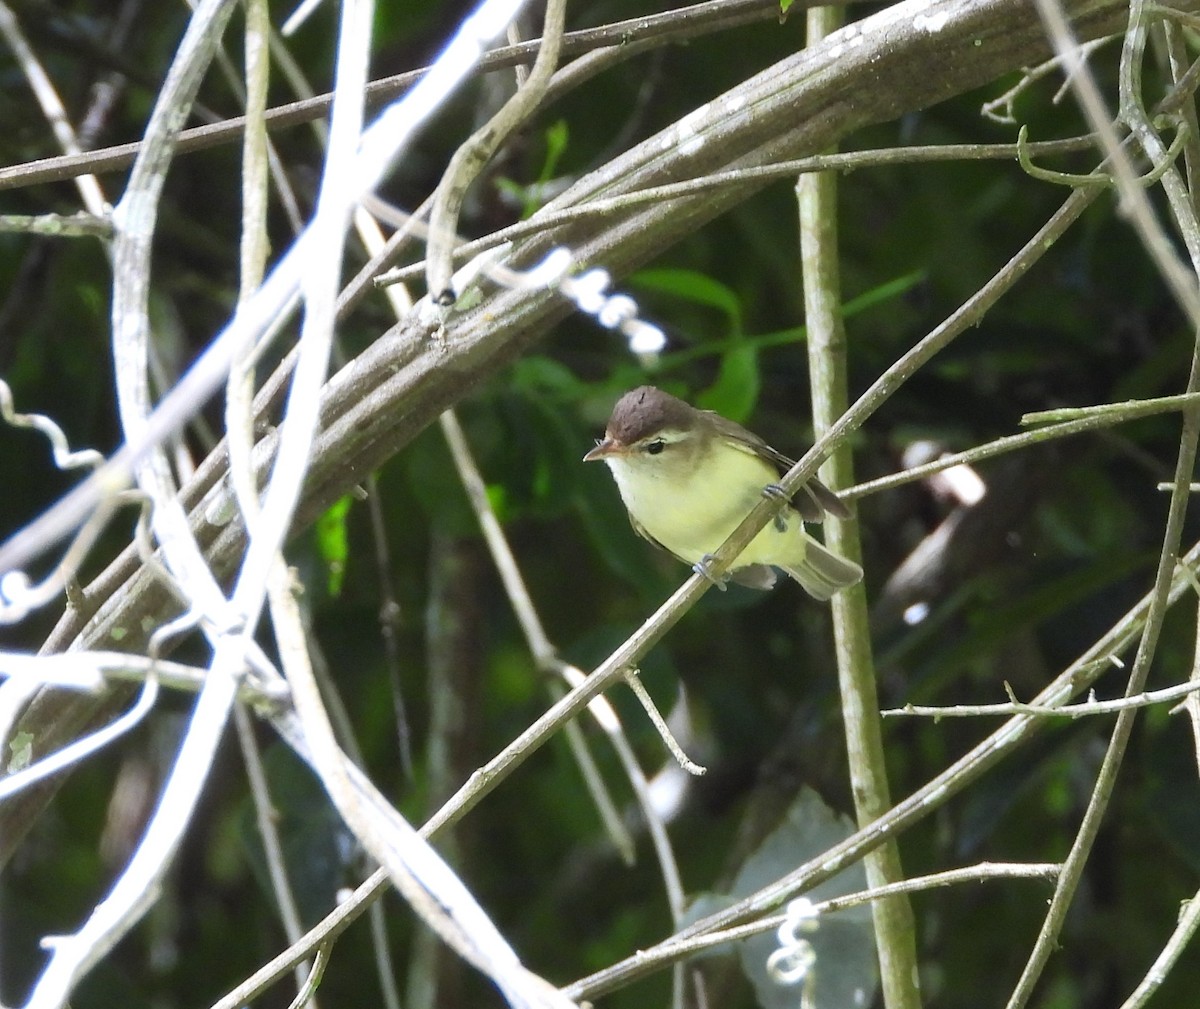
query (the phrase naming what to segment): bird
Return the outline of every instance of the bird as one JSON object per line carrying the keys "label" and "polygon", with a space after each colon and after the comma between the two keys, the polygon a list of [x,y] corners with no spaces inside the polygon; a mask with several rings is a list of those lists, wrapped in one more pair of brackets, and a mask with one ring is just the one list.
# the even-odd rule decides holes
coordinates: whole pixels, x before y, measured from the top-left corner
{"label": "bird", "polygon": [[[606,463],[613,476],[635,532],[709,578],[708,560],[765,493],[778,495],[780,471],[790,469],[795,463],[742,426],[714,412],[698,409],[655,386],[643,385],[624,394],[614,406],[603,437],[582,459]],[[845,519],[850,511],[834,493],[814,478],[809,480],[730,565],[729,577],[740,584],[766,591],[776,583],[775,567],[785,572],[815,598],[826,602],[838,591],[862,580],[861,566],[827,548],[804,530],[805,523],[821,522],[826,513]]]}

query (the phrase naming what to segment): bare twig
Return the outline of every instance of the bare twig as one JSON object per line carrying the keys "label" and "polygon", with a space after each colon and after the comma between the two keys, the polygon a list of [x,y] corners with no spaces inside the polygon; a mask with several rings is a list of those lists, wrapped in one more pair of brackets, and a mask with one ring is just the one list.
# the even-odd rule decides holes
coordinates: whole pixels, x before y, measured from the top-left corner
{"label": "bare twig", "polygon": [[[0,33],[13,53],[51,126],[60,147],[70,155],[79,156],[82,152],[75,131],[50,79],[22,33],[15,15],[7,3],[0,0]],[[85,207],[93,218],[106,219],[108,210],[108,203],[94,175],[80,175],[76,184]]]}
{"label": "bare twig", "polygon": [[692,776],[699,777],[706,773],[706,768],[693,762],[686,754],[675,738],[642,681],[638,670],[628,670],[624,677],[624,681],[637,698],[673,757],[682,769]]}
{"label": "bare twig", "polygon": [[[798,221],[814,430],[818,437],[828,431],[848,407],[848,348],[841,308],[842,299],[838,244],[837,175],[827,172],[801,175],[797,181]],[[892,805],[884,753],[866,588],[862,581],[833,595],[831,610],[842,714],[856,820],[861,827],[883,816]],[[875,901],[871,904],[884,1005],[890,1009],[919,1009],[921,1004],[914,918],[906,896],[898,895]],[[826,544],[837,553],[860,566],[864,557],[858,521],[830,516],[824,524]],[[901,881],[904,875],[896,842],[890,841],[868,854],[864,861],[868,884],[876,888]],[[834,491],[854,483],[854,469],[849,444],[844,442],[830,454],[819,475]],[[833,8],[816,8],[807,13],[808,45],[818,42],[840,26],[840,12]]]}
{"label": "bare twig", "polygon": [[[1007,879],[1055,879],[1061,868],[1057,863],[986,863],[914,877],[893,883],[816,902],[812,906],[813,916],[821,917],[854,907],[947,886]],[[786,914],[775,914],[762,917],[748,923],[673,942],[668,941],[643,954],[648,969],[655,969],[708,950],[776,929],[786,920]]]}
{"label": "bare twig", "polygon": [[[240,705],[235,710],[235,723],[239,744],[245,764],[254,806],[256,823],[263,846],[268,873],[278,906],[285,934],[290,942],[295,942],[303,932],[293,891],[289,880],[278,828],[278,823],[252,722],[245,708]],[[307,961],[296,964],[295,971],[298,990],[302,992],[313,968]]]}
{"label": "bare twig", "polygon": [[440,304],[451,305],[459,293],[450,288],[452,272],[451,255],[455,239],[459,212],[469,186],[508,135],[535,111],[557,66],[564,28],[566,0],[547,0],[543,40],[532,69],[517,91],[489,121],[460,146],[449,162],[435,195],[430,218],[427,252],[427,290]]}
{"label": "bare twig", "polygon": [[[1131,166],[1104,119],[1098,88],[1090,73],[1082,73],[1071,81],[1092,123],[1104,139],[1107,155],[1113,160],[1121,191],[1142,239],[1192,323],[1193,331],[1200,337],[1200,296],[1195,278],[1200,274],[1200,229],[1196,228],[1195,213],[1177,172],[1170,170],[1162,178],[1193,263],[1190,272],[1183,266],[1157,222],[1144,191],[1133,184]],[[1026,1006],[1054,949],[1102,821],[1134,723],[1136,708],[1119,712],[1090,800],[1032,952],[1008,1001],[1009,1009]],[[1173,491],[1146,624],[1128,680],[1126,695],[1139,694],[1145,686],[1168,601],[1200,432],[1200,412],[1193,408],[1184,410]],[[1140,63],[1148,16],[1144,2],[1134,0],[1122,58],[1121,80],[1122,114],[1152,160],[1159,162],[1166,153],[1141,109]],[[1060,51],[1067,48],[1067,31],[1059,8],[1048,0],[1038,0]],[[1200,391],[1200,343],[1194,351],[1187,387],[1188,394]]]}
{"label": "bare twig", "polygon": [[[577,687],[517,736],[503,751],[476,772],[426,825],[423,831],[428,837],[465,815],[562,726],[637,663],[665,634],[712,583],[695,575],[676,591],[643,626]],[[1095,193],[1076,190],[1051,219],[999,273],[946,322],[921,341],[881,377],[800,460],[784,479],[792,489],[814,475],[819,461],[890,396],[914,372],[940,348],[962,332],[1024,274],[1094,199]],[[1016,744],[1033,726],[1019,718],[993,735],[991,743],[977,749],[943,776],[893,809],[885,820],[890,826],[911,821],[928,810],[931,795],[948,799],[947,780],[962,788],[1007,746]],[[764,497],[720,551],[720,556],[735,557],[770,517],[772,503]],[[875,826],[844,844],[838,859],[820,868],[830,874],[884,839]],[[314,930],[301,942],[257,972],[253,981],[259,985],[311,949],[324,930]],[[359,890],[373,896],[380,890],[386,877],[379,873]],[[621,963],[605,979],[623,977],[629,966]],[[747,902],[728,913],[729,919],[755,905]],[[722,927],[726,917],[719,915],[714,927]],[[1068,679],[1070,689],[1083,689],[1078,683]],[[1113,647],[1109,642],[1102,652],[1106,655]]]}
{"label": "bare twig", "polygon": [[[798,174],[826,171],[842,171],[899,164],[913,164],[968,160],[1011,160],[1017,158],[1021,148],[1016,144],[943,144],[831,153],[779,161],[766,165],[711,173],[686,181],[648,187],[619,196],[590,199],[562,210],[543,210],[532,218],[498,230],[483,238],[461,244],[455,250],[456,260],[466,260],[488,249],[563,225],[610,217],[616,212],[683,196],[698,195],[744,185],[748,182],[789,179]],[[1031,153],[1055,154],[1088,149],[1094,146],[1094,138],[1086,137],[1026,144],[1024,149]],[[412,280],[422,275],[426,269],[424,260],[375,276],[375,282],[380,285]],[[412,223],[412,230],[420,234],[420,223]],[[420,209],[411,216],[421,217]]]}
{"label": "bare twig", "polygon": [[[585,678],[583,673],[559,658],[545,631],[498,519],[487,496],[485,485],[455,413],[447,411],[440,420],[443,433],[509,598],[538,667],[561,676],[569,687],[577,687]],[[625,758],[633,756],[616,713],[604,697],[595,697],[588,706],[588,711],[617,748],[640,801],[646,798],[644,775],[635,760],[631,765]],[[632,854],[632,841],[616,813],[614,805],[598,776],[589,775],[584,764],[584,773],[603,821],[618,850]],[[667,880],[679,878],[669,844],[658,852]],[[659,714],[657,724],[668,748],[678,755],[682,753]],[[654,824],[658,818],[652,806],[643,801],[642,806],[648,822]],[[655,709],[651,701],[647,712]]]}
{"label": "bare twig", "polygon": [[[645,42],[662,45],[777,17],[778,0],[711,0],[695,5],[572,32],[564,35],[563,54],[569,57],[604,47],[632,52],[640,51]],[[122,170],[132,164],[140,149],[137,142],[82,153],[0,168],[0,189],[59,181],[88,172],[99,174]],[[332,104],[333,93],[325,93],[266,110],[265,119],[268,129],[278,129],[325,118]],[[179,153],[186,153],[236,141],[245,127],[245,116],[184,130],[179,136]],[[538,39],[490,50],[482,56],[473,74],[521,65],[536,55],[542,40]],[[428,74],[430,67],[423,67],[371,82],[365,95],[372,104],[395,100]]]}
{"label": "bare twig", "polygon": [[[895,804],[885,815],[780,879],[725,910],[696,922],[671,938],[562,989],[571,998],[594,998],[648,972],[647,963],[664,965],[659,952],[673,944],[748,921],[839,872],[871,850],[946,803],[1007,754],[1046,724],[1045,719],[1018,714],[974,747],[967,754],[909,796]],[[1148,594],[1044,689],[1035,702],[1041,705],[1054,705],[1087,688],[1099,674],[1101,658],[1128,648],[1139,638],[1154,596]],[[1190,584],[1182,571],[1200,561],[1200,543],[1192,545],[1170,585],[1169,601],[1176,602]]]}
{"label": "bare twig", "polygon": [[[66,1001],[76,980],[100,960],[147,909],[185,831],[236,693],[235,668],[240,668],[242,649],[233,641],[219,649],[154,815],[128,867],[76,934],[53,939],[54,952],[26,1004],[32,1009],[57,1009]],[[144,352],[148,329],[145,317],[149,251],[155,207],[180,110],[189,106],[232,5],[226,0],[205,0],[194,14],[152,116],[143,157],[135,167],[125,196],[113,216],[118,229],[114,245],[113,341],[118,367],[126,359],[130,373],[121,377],[120,402],[122,423],[131,438],[141,431],[150,409],[145,385]],[[140,485],[154,500],[153,522],[165,557],[174,574],[186,581],[199,610],[221,628],[225,602],[189,534],[185,515],[175,500],[164,461],[156,457],[139,470]]]}
{"label": "bare twig", "polygon": [[368,851],[384,868],[388,877],[423,920],[457,952],[493,980],[513,1005],[569,1006],[553,988],[524,969],[510,947],[458,879],[432,850],[340,752],[312,673],[305,636],[294,596],[297,588],[281,565],[272,574],[271,609],[281,657],[293,690],[297,712],[313,764],[340,815]]}
{"label": "bare twig", "polygon": [[1091,699],[1084,702],[1054,706],[1027,704],[1013,700],[1007,703],[941,706],[910,705],[881,712],[884,717],[907,716],[926,716],[938,719],[949,717],[976,717],[1021,714],[1059,718],[1078,718],[1116,713],[1127,709],[1143,707],[1185,699],[1192,700],[1200,689],[1200,681],[1190,681],[1166,688],[1134,694],[1116,700],[1102,701]]}
{"label": "bare twig", "polygon": [[0,216],[0,232],[23,233],[52,237],[98,237],[104,239],[111,238],[113,231],[111,223],[106,217],[97,217],[81,212],[73,215],[43,214],[34,216],[6,214]]}
{"label": "bare twig", "polygon": [[1170,937],[1144,978],[1127,1000],[1122,1004],[1121,1009],[1141,1009],[1149,1003],[1181,956],[1200,925],[1200,892],[1184,902],[1176,925]]}
{"label": "bare twig", "polygon": [[[1106,158],[1110,163],[1125,207],[1147,251],[1158,266],[1175,299],[1191,321],[1193,328],[1200,328],[1200,294],[1194,281],[1178,258],[1169,239],[1160,226],[1145,191],[1137,183],[1137,174],[1129,154],[1121,142],[1093,75],[1085,64],[1064,12],[1058,0],[1036,0],[1036,4],[1057,52],[1069,70],[1070,84],[1099,141]],[[1145,130],[1137,130],[1139,141],[1147,145],[1146,152],[1154,164],[1160,164],[1165,151],[1152,142]],[[1131,15],[1131,25],[1136,33],[1145,16],[1140,5],[1134,3]],[[1122,55],[1123,79],[1128,83],[1128,72],[1124,65],[1133,58],[1127,43]],[[1128,114],[1131,110],[1123,106],[1122,115]],[[1195,258],[1197,248],[1189,250]]]}

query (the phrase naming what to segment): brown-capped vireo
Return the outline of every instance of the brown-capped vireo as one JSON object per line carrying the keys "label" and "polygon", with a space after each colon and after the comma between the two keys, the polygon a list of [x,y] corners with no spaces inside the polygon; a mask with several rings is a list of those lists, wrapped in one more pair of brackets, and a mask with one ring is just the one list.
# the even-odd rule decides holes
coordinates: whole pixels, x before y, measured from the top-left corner
{"label": "brown-capped vireo", "polygon": [[[615,405],[602,440],[583,457],[585,461],[603,460],[611,470],[636,532],[706,575],[706,560],[732,533],[763,494],[793,462],[740,425],[713,412],[698,409],[652,386],[643,386],[626,393]],[[804,531],[804,522],[820,522],[826,513],[845,518],[849,511],[833,492],[814,478],[804,485],[792,501],[750,543],[731,566],[730,576],[738,583],[765,590],[775,585],[774,566],[783,570],[813,596],[823,601],[862,578],[862,568],[821,545]]]}

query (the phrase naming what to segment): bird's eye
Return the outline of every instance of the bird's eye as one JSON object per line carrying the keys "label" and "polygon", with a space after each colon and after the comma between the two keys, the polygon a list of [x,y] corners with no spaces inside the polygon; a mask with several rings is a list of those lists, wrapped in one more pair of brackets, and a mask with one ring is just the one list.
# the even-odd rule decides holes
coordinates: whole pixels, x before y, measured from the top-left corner
{"label": "bird's eye", "polygon": [[661,453],[665,447],[665,441],[661,439],[657,439],[648,443],[645,448],[646,452],[651,455],[656,455]]}

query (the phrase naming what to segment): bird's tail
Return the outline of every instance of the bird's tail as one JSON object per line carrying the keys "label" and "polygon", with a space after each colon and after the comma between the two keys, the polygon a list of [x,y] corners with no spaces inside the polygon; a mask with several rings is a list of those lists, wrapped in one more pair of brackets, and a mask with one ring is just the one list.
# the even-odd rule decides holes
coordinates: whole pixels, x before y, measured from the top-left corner
{"label": "bird's tail", "polygon": [[827,601],[839,590],[854,584],[861,580],[863,572],[859,565],[833,552],[812,538],[806,536],[807,541],[804,559],[799,565],[782,567],[784,571],[795,580],[811,595],[821,601]]}

